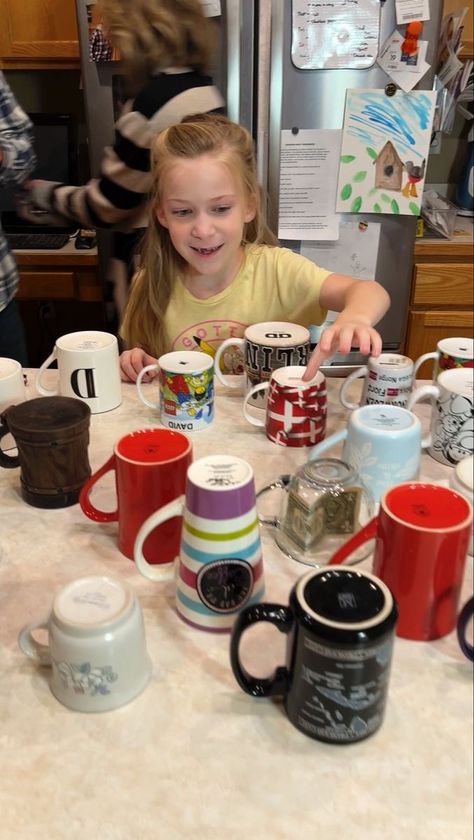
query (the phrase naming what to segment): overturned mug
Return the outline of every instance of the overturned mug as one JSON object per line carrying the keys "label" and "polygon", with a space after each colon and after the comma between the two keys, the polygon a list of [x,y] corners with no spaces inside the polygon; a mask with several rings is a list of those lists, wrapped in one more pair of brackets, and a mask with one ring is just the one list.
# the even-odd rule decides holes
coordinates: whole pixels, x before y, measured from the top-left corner
{"label": "overturned mug", "polygon": [[[290,558],[309,565],[319,566],[327,563],[331,555],[347,540],[348,536],[361,528],[372,518],[374,511],[373,499],[358,477],[354,468],[342,461],[331,458],[322,458],[304,465],[293,476],[283,476],[257,493],[257,500],[275,489],[284,490],[281,514],[275,517],[259,514],[259,519],[262,524],[274,526],[274,538],[280,549]],[[362,559],[371,551],[370,545],[364,545],[354,559]]]}
{"label": "overturned mug", "polygon": [[35,398],[10,407],[0,415],[0,439],[11,432],[18,450],[18,455],[9,455],[0,448],[0,466],[7,468],[20,468],[21,496],[29,505],[42,508],[60,508],[72,505],[78,501],[81,489],[91,472],[88,456],[90,409],[84,402],[68,397]]}
{"label": "overturned mug", "polygon": [[474,368],[474,342],[473,338],[454,337],[450,338],[441,339],[437,344],[436,350],[422,355],[415,361],[414,370],[415,377],[422,364],[429,360],[433,360],[435,364],[433,370],[433,382],[435,383],[440,372],[453,369],[462,368]]}
{"label": "overturned mug", "polygon": [[[343,382],[339,395],[340,401],[344,407],[353,410],[361,405],[370,404],[387,404],[396,405],[406,408],[413,384],[414,368],[413,362],[408,356],[392,353],[383,353],[377,357],[369,357],[367,364],[351,373]],[[354,380],[364,376],[364,383],[361,397],[359,402],[352,402],[347,399],[346,394],[347,389]]]}
{"label": "overturned mug", "polygon": [[445,636],[456,627],[459,597],[463,579],[468,543],[472,525],[472,507],[464,497],[450,489],[421,482],[412,482],[398,485],[388,490],[381,499],[379,514],[335,553],[330,561],[330,565],[340,565],[356,548],[375,537],[376,541],[372,571],[387,584],[397,601],[399,609],[398,635],[411,640],[428,641]]}
{"label": "overturned mug", "polygon": [[[197,351],[176,351],[162,355],[156,364],[148,365],[141,370],[136,383],[138,394],[144,404],[159,411],[161,423],[168,428],[187,432],[196,431],[207,427],[212,422],[214,414],[214,385],[213,381],[214,361],[208,354]],[[149,371],[159,371],[159,391],[158,400],[154,402],[145,397],[142,380]]]}
{"label": "overturned mug", "polygon": [[0,412],[12,405],[17,404],[26,400],[26,392],[22,368],[19,362],[11,358],[0,357]]}
{"label": "overturned mug", "polygon": [[[297,581],[290,594],[289,605],[265,603],[247,607],[238,616],[232,632],[230,654],[233,673],[241,688],[254,697],[282,696],[288,718],[295,727],[310,737],[330,743],[345,744],[362,740],[376,731],[382,723],[385,710],[397,612],[397,606],[388,587],[370,572],[350,570],[344,567],[334,567],[330,569],[312,570]],[[239,653],[240,641],[246,629],[260,621],[270,622],[288,637],[286,664],[277,668],[271,678],[257,678],[248,673],[241,663]]]}
{"label": "overturned mug", "polygon": [[[144,622],[139,602],[130,587],[124,582],[105,576],[80,578],[66,585],[55,595],[51,611],[49,615],[24,627],[18,637],[19,646],[25,655],[51,668],[50,688],[53,694],[63,705],[80,712],[100,712],[115,709],[134,699],[145,687],[150,679],[152,667],[146,648]],[[48,645],[40,643],[32,635],[36,629],[46,629],[48,633]]]}
{"label": "overturned mug", "polygon": [[237,613],[245,604],[260,601],[264,591],[263,561],[255,501],[254,476],[250,465],[242,459],[229,455],[210,455],[197,460],[188,469],[185,495],[152,514],[139,530],[135,544],[134,557],[138,569],[147,578],[159,581],[173,577],[173,570],[149,565],[143,555],[143,545],[151,531],[174,517],[184,516],[178,565],[176,570],[176,609],[181,618],[202,630],[227,631],[232,627]]}
{"label": "overturned mug", "polygon": [[422,445],[434,459],[451,467],[474,452],[474,370],[470,368],[458,368],[450,370],[445,370],[440,373],[435,384],[422,386],[414,391],[409,402],[410,410],[417,403],[427,399],[431,401],[432,407],[429,434],[422,440]]}
{"label": "overturned mug", "polygon": [[[39,368],[35,383],[38,393],[44,396],[62,395],[81,399],[89,406],[93,414],[106,412],[120,406],[122,399],[117,337],[112,334],[99,331],[80,331],[64,335],[57,339],[53,351]],[[59,377],[57,387],[51,389],[44,386],[42,381],[46,370],[54,361],[57,361]]]}
{"label": "overturned mug", "polygon": [[[459,615],[457,623],[457,635],[460,647],[466,657],[472,661],[474,661],[474,647],[472,643],[472,624],[474,608],[474,599],[472,596],[464,605]],[[468,640],[467,635],[467,629],[469,624],[471,624],[471,641]]]}
{"label": "overturned mug", "polygon": [[[245,397],[243,405],[244,416],[253,426],[264,427],[268,439],[282,446],[294,447],[315,445],[324,438],[326,426],[327,400],[326,379],[320,370],[311,380],[303,381],[302,377],[306,369],[304,366],[286,366],[273,371],[270,380],[253,386]],[[255,395],[268,391],[265,420],[252,414],[247,410]]]}

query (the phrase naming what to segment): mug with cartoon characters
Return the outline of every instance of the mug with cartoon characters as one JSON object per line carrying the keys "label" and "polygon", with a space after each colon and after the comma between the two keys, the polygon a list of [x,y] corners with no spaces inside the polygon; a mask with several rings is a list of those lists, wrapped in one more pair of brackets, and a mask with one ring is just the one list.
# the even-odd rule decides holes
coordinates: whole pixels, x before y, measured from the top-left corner
{"label": "mug with cartoon characters", "polygon": [[448,466],[454,466],[463,459],[474,453],[474,368],[458,368],[443,371],[439,375],[435,385],[422,386],[414,391],[410,399],[409,409],[422,400],[429,399],[432,404],[432,409],[429,433],[422,443],[434,459]]}
{"label": "mug with cartoon characters", "polygon": [[440,339],[437,344],[436,350],[422,355],[415,361],[413,375],[416,376],[421,365],[430,360],[434,360],[433,375],[433,383],[435,384],[439,373],[444,370],[448,370],[460,368],[474,368],[474,342],[473,338],[457,337]]}
{"label": "mug with cartoon characters", "polygon": [[[213,381],[214,361],[207,353],[195,351],[176,351],[162,355],[157,363],[144,367],[137,378],[137,390],[140,398],[144,404],[159,411],[161,424],[171,429],[188,432],[204,429],[212,422],[214,414],[214,385]],[[142,382],[143,378],[150,371],[159,371],[159,391],[158,400],[150,400],[144,393],[144,388],[151,389],[156,387],[153,381],[145,386]]]}

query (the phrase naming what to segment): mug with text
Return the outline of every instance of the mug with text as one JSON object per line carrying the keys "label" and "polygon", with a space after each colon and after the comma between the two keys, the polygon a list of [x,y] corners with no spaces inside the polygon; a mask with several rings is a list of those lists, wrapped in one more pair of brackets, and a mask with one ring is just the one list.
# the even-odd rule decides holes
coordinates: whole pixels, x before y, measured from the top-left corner
{"label": "mug with text", "polygon": [[0,412],[12,405],[20,403],[26,400],[26,392],[22,368],[19,362],[10,358],[0,357]]}
{"label": "mug with text", "polygon": [[412,482],[398,485],[388,490],[381,499],[379,514],[334,554],[329,563],[339,566],[357,548],[369,539],[377,538],[372,570],[390,589],[399,606],[398,636],[414,640],[428,641],[447,635],[457,626],[458,606],[472,521],[472,507],[465,498],[451,489],[421,482]]}
{"label": "mug with text", "polygon": [[423,363],[429,360],[434,360],[433,378],[433,382],[436,382],[438,376],[441,371],[461,368],[474,368],[474,340],[470,338],[457,337],[441,339],[438,343],[436,350],[422,355],[415,361],[414,368],[414,377]]}
{"label": "mug with text", "polygon": [[[215,356],[215,368],[216,376],[221,383],[230,388],[239,388],[242,384],[238,377],[227,377],[221,371],[221,359],[225,359],[226,353],[235,352],[238,347],[243,357],[244,367],[245,393],[255,385],[269,380],[272,372],[278,368],[290,366],[306,366],[310,353],[310,334],[307,328],[292,323],[276,321],[258,323],[250,326],[245,329],[243,338],[228,338],[220,345]],[[253,406],[260,408],[265,408],[265,396],[257,393],[253,399]]]}
{"label": "mug with text", "polygon": [[[79,398],[88,404],[93,414],[106,412],[120,406],[122,399],[117,337],[109,333],[92,330],[75,332],[59,337],[52,352],[39,368],[35,383],[38,393],[44,396],[60,395]],[[46,369],[56,360],[59,375],[57,387],[52,389],[45,387],[42,382]]]}
{"label": "mug with text", "polygon": [[[312,446],[324,438],[326,425],[327,403],[326,379],[320,370],[311,380],[303,381],[302,377],[306,368],[302,366],[290,366],[276,369],[271,375],[270,380],[253,386],[245,397],[243,405],[244,416],[252,425],[263,427],[269,440],[280,445],[289,447]],[[252,403],[254,395],[268,391],[265,420],[248,412],[248,405]]]}
{"label": "mug with text", "polygon": [[[205,428],[212,422],[214,414],[214,361],[208,354],[197,351],[176,351],[162,355],[156,364],[148,365],[141,370],[136,383],[138,394],[144,404],[159,411],[161,423],[168,428],[189,432]],[[144,394],[142,379],[150,371],[159,371],[159,400],[153,403]],[[153,381],[148,387],[155,387]]]}
{"label": "mug with text", "polygon": [[[413,383],[413,375],[414,366],[413,362],[409,357],[394,353],[383,353],[378,357],[369,357],[367,364],[351,373],[344,381],[340,390],[340,401],[343,406],[351,410],[355,409],[361,405],[372,404],[387,404],[396,405],[406,408]],[[365,377],[361,398],[359,402],[352,402],[346,398],[346,390],[354,380],[361,377]]]}
{"label": "mug with text", "polygon": [[[121,552],[132,560],[136,536],[143,522],[156,510],[184,493],[187,470],[192,460],[192,449],[190,441],[181,433],[166,429],[154,428],[137,430],[119,439],[115,445],[113,454],[103,466],[93,474],[83,487],[79,499],[82,510],[92,520],[98,522],[118,522],[118,545]],[[149,563],[160,564],[172,562],[179,550],[181,520],[176,518],[151,532],[143,549]],[[91,501],[91,494],[98,481],[109,471],[115,472],[116,509],[112,511],[99,510]]]}
{"label": "mug with text", "polygon": [[[230,653],[232,670],[239,685],[247,693],[256,698],[282,696],[287,716],[296,728],[310,737],[333,744],[355,743],[374,733],[381,725],[385,711],[397,615],[397,606],[388,587],[369,572],[351,570],[341,566],[311,571],[298,580],[291,591],[288,606],[276,603],[264,603],[247,607],[238,616],[232,632]],[[278,667],[271,677],[255,678],[243,666],[240,657],[240,643],[245,630],[261,621],[271,623],[287,637],[285,665]],[[255,714],[262,707],[255,705]]]}
{"label": "mug with text", "polygon": [[188,469],[185,495],[152,514],[140,529],[135,544],[134,558],[140,573],[153,580],[163,580],[173,577],[173,570],[149,565],[143,555],[143,546],[152,530],[178,516],[183,516],[183,522],[178,564],[176,570],[176,609],[181,618],[199,629],[215,631],[227,631],[232,627],[238,612],[244,605],[258,602],[264,594],[263,560],[256,509],[253,469],[242,459],[229,455],[210,455],[195,461]]}
{"label": "mug with text", "polygon": [[344,441],[342,459],[353,467],[377,503],[389,486],[418,477],[421,453],[421,424],[415,414],[408,410],[395,405],[372,405],[356,408],[349,417],[347,426],[312,448],[309,454],[309,460],[315,460],[335,444]]}
{"label": "mug with text", "polygon": [[422,444],[434,459],[451,467],[474,452],[474,368],[458,368],[441,371],[435,384],[422,386],[413,392],[409,404],[410,410],[418,402],[429,399],[432,405],[430,430]]}
{"label": "mug with text", "polygon": [[[135,698],[147,686],[152,670],[151,661],[147,653],[143,615],[137,598],[127,583],[105,576],[92,576],[73,581],[57,592],[49,615],[24,627],[18,637],[19,646],[25,655],[50,668],[50,687],[53,694],[62,704],[73,710],[87,713],[108,711],[120,707]],[[48,630],[48,644],[43,644],[36,640],[33,634],[38,629]]]}

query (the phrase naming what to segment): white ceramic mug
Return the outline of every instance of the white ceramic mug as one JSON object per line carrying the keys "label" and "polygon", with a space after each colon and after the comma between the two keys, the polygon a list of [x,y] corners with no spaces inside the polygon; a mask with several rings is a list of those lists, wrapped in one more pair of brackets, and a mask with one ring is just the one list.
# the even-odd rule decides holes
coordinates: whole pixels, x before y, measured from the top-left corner
{"label": "white ceramic mug", "polygon": [[443,371],[439,375],[435,385],[422,386],[413,392],[409,404],[410,409],[418,402],[429,399],[432,404],[430,431],[423,441],[423,447],[427,447],[431,457],[451,467],[474,452],[474,368],[458,368]]}
{"label": "white ceramic mug", "polygon": [[[457,463],[450,477],[450,487],[457,492],[465,497],[474,509],[474,456],[470,455]],[[471,531],[468,553],[474,555],[474,533]]]}
{"label": "white ceramic mug", "polygon": [[398,406],[386,405],[370,405],[355,409],[350,416],[346,427],[330,436],[310,450],[309,461],[317,459],[332,446],[344,441],[342,459],[355,468],[363,483],[372,494],[375,501],[379,502],[386,490],[396,484],[417,478],[420,464],[421,448],[421,423],[413,412]]}
{"label": "white ceramic mug", "polygon": [[[201,430],[208,427],[214,417],[214,385],[213,381],[214,361],[207,353],[196,351],[174,351],[161,356],[157,363],[144,367],[140,372],[136,384],[139,397],[144,404],[159,411],[161,423],[168,428],[186,432]],[[144,394],[143,377],[150,371],[159,371],[159,392],[157,400],[152,401]],[[153,380],[146,388],[156,388]]]}
{"label": "white ceramic mug", "polygon": [[[122,401],[118,346],[117,338],[110,333],[90,330],[67,334],[57,339],[53,351],[39,368],[36,380],[36,390],[43,396],[59,395],[79,398],[88,404],[92,413],[102,413],[118,407]],[[45,371],[54,360],[57,360],[59,376],[57,388],[46,388],[42,382]]]}
{"label": "white ceramic mug", "polygon": [[18,361],[4,357],[0,357],[0,412],[12,405],[17,404],[26,400],[26,392],[22,368]]}
{"label": "white ceramic mug", "polygon": [[474,340],[470,338],[457,337],[441,339],[437,344],[436,350],[422,355],[416,361],[414,365],[414,376],[416,376],[419,368],[425,362],[429,360],[434,360],[433,379],[433,383],[435,383],[440,372],[444,370],[449,370],[455,368],[468,367],[472,368],[474,364]]}
{"label": "white ceramic mug", "polygon": [[[377,357],[369,357],[367,364],[350,374],[344,381],[341,387],[339,397],[343,406],[351,410],[365,404],[387,404],[396,405],[406,408],[413,384],[414,368],[414,363],[409,357],[394,353],[383,353]],[[352,402],[347,399],[346,394],[347,389],[354,380],[361,377],[365,377],[361,398],[359,402]]]}
{"label": "white ceramic mug", "polygon": [[[124,582],[105,576],[80,578],[66,585],[55,596],[50,614],[43,619],[29,624],[22,629],[18,638],[19,646],[24,654],[40,663],[51,667],[50,687],[55,697],[63,704],[73,710],[83,712],[96,712],[112,710],[129,702],[143,690],[150,679],[152,667],[146,648],[144,622],[139,602],[130,587]],[[40,628],[48,631],[48,644],[39,643],[32,634]]]}

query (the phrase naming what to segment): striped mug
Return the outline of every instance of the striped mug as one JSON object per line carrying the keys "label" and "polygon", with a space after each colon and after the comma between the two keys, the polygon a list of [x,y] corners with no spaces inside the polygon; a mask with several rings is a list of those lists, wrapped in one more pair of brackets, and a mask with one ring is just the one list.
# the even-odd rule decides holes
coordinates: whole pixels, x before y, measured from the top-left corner
{"label": "striped mug", "polygon": [[[152,514],[140,528],[135,542],[134,557],[138,570],[151,580],[166,580],[176,575],[176,609],[181,618],[193,626],[209,631],[230,631],[240,608],[260,601],[264,593],[263,561],[255,499],[254,475],[251,466],[242,459],[229,455],[210,455],[197,460],[188,468],[185,494]],[[176,516],[183,516],[180,553],[174,568],[151,565],[143,557],[143,544],[152,530],[166,521]]]}

